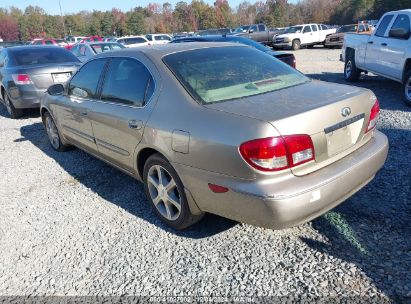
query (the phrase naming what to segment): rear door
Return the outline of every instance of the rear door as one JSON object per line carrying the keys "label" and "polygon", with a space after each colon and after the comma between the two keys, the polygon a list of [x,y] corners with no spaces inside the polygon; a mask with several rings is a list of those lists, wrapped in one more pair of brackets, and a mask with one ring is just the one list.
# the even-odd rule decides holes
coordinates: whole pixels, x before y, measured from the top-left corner
{"label": "rear door", "polygon": [[379,23],[375,32],[368,41],[366,48],[366,53],[364,61],[365,67],[371,71],[379,74],[386,75],[389,64],[385,57],[388,51],[387,48],[387,44],[388,30],[394,19],[395,14],[388,14],[383,17]]}
{"label": "rear door", "polygon": [[100,154],[114,164],[119,166],[128,171],[132,172],[134,167],[134,152],[143,135],[144,127],[152,108],[150,100],[153,95],[155,86],[154,77],[146,66],[139,60],[132,58],[128,58],[116,57],[111,60],[105,76],[101,91],[100,99],[94,103],[92,123],[96,142]]}
{"label": "rear door", "polygon": [[[385,41],[381,47],[381,52],[382,52],[385,64],[385,75],[395,79],[402,80],[404,63],[406,58],[407,48],[409,49],[410,43],[410,34],[411,30],[410,25],[410,18],[405,14],[398,14],[395,19],[392,25],[388,31],[388,37]],[[408,34],[403,38],[398,38],[391,35],[390,30],[395,30],[397,29],[403,29]]]}
{"label": "rear door", "polygon": [[317,24],[313,24],[311,25],[312,31],[312,35],[314,44],[315,43],[322,42],[322,41],[325,40],[325,36],[323,40],[322,40],[320,36],[320,30],[318,25]]}
{"label": "rear door", "polygon": [[314,42],[313,35],[313,33],[310,25],[305,25],[302,32],[302,39],[301,44],[310,44]]}
{"label": "rear door", "polygon": [[84,148],[93,152],[98,149],[95,143],[94,136],[90,119],[91,110],[97,95],[99,85],[101,76],[107,62],[106,58],[93,60],[85,64],[72,78],[68,86],[67,97],[64,102],[56,104],[56,112],[63,132],[70,140]]}

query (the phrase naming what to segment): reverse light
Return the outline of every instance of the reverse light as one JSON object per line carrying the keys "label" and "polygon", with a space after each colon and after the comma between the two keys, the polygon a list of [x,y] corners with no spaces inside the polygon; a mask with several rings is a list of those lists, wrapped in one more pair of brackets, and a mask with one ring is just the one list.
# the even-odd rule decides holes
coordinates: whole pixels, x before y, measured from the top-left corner
{"label": "reverse light", "polygon": [[296,166],[310,161],[315,159],[314,151],[314,147],[310,136],[306,135],[288,135],[290,136],[276,137],[272,137],[253,140],[241,144],[239,150],[244,160],[254,168],[263,171],[277,171]]}
{"label": "reverse light", "polygon": [[30,78],[28,74],[13,74],[12,77],[15,83],[15,84],[20,85],[25,85],[30,84],[32,83]]}
{"label": "reverse light", "polygon": [[371,109],[369,122],[367,128],[366,133],[374,129],[375,128],[379,117],[380,109],[379,103],[377,99]]}

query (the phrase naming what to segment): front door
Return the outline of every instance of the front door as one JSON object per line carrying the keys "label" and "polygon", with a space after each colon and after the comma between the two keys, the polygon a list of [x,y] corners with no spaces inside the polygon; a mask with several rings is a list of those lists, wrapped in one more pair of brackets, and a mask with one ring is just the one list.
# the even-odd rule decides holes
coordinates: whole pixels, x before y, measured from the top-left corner
{"label": "front door", "polygon": [[85,64],[73,77],[68,85],[67,94],[64,98],[64,101],[56,105],[56,114],[64,135],[69,138],[72,142],[82,147],[93,151],[97,150],[91,123],[90,116],[98,88],[100,78],[105,66],[107,59],[97,59]]}
{"label": "front door", "polygon": [[95,139],[100,154],[111,162],[131,172],[134,167],[134,152],[143,135],[144,128],[150,114],[152,107],[146,106],[153,94],[155,85],[153,77],[144,64],[136,59],[116,57],[110,61],[102,88],[100,100],[96,102],[93,108],[93,117],[92,121]]}

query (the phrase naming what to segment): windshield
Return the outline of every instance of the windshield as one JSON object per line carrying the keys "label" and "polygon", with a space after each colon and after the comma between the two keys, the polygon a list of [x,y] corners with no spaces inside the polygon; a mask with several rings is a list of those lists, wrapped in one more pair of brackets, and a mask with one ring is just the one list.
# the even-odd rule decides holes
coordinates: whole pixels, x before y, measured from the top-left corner
{"label": "windshield", "polygon": [[26,49],[28,48],[17,49],[13,50],[12,54],[15,60],[17,66],[27,66],[41,64],[53,64],[75,62],[80,62],[71,52],[59,47],[47,48],[41,48],[34,48]]}
{"label": "windshield", "polygon": [[241,26],[235,29],[234,33],[241,33],[245,31],[248,31],[250,27],[251,26],[246,25],[248,26]]}
{"label": "windshield", "polygon": [[300,33],[302,30],[302,26],[294,26],[287,28],[284,33],[286,34],[291,33]]}
{"label": "windshield", "polygon": [[204,104],[246,97],[275,91],[307,82],[309,79],[302,74],[283,63],[274,59],[269,55],[250,47],[234,46],[232,47],[222,47],[206,48],[180,52],[168,55],[163,58],[164,62],[191,95],[196,99]]}
{"label": "windshield", "polygon": [[338,29],[337,32],[338,33],[355,32],[357,31],[357,25],[346,25],[348,26],[343,26]]}

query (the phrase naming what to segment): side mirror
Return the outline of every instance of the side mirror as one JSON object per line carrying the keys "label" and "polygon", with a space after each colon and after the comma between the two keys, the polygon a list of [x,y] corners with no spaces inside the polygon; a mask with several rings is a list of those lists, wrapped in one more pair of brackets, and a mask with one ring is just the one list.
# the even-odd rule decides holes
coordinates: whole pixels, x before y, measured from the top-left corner
{"label": "side mirror", "polygon": [[389,32],[389,37],[397,38],[402,39],[408,39],[410,37],[410,33],[406,30],[403,28],[397,28],[395,29],[391,29]]}
{"label": "side mirror", "polygon": [[47,93],[50,95],[55,96],[59,95],[63,95],[63,94],[65,90],[64,86],[61,84],[54,84],[47,89]]}

